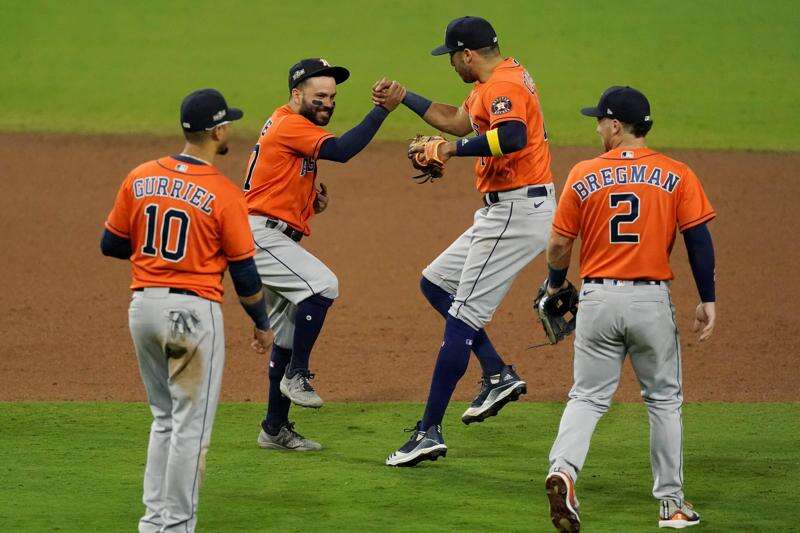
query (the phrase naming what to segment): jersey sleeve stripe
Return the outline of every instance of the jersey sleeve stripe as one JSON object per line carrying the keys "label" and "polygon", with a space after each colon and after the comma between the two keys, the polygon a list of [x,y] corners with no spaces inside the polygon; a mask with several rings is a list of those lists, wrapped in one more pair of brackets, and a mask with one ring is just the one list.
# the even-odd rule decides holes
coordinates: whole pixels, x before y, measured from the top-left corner
{"label": "jersey sleeve stripe", "polygon": [[130,235],[116,228],[109,223],[111,222],[106,221],[105,224],[106,229],[107,229],[112,233],[120,237],[128,239],[130,238]]}
{"label": "jersey sleeve stripe", "polygon": [[716,213],[713,211],[701,217],[683,225],[679,228],[681,232],[685,231],[701,224],[709,221],[716,217]]}
{"label": "jersey sleeve stripe", "polygon": [[328,139],[334,137],[334,135],[332,134],[328,134],[324,136],[323,136],[318,140],[316,145],[315,146],[313,154],[313,159],[317,160],[323,142]]}
{"label": "jersey sleeve stripe", "polygon": [[553,223],[552,228],[557,232],[563,236],[574,239],[578,237],[578,233],[573,233],[562,228]]}

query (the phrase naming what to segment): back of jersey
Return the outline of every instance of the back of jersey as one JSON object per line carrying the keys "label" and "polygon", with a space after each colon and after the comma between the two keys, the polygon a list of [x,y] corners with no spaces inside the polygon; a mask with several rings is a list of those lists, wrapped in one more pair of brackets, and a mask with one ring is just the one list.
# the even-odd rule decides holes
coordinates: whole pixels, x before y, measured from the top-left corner
{"label": "back of jersey", "polygon": [[254,247],[247,219],[247,208],[241,191],[214,167],[184,156],[171,156],[142,164],[129,174],[119,190],[115,204],[106,222],[106,228],[114,234],[130,240],[133,253],[131,257],[133,280],[131,288],[154,287],[167,287],[189,290],[206,299],[221,301],[223,292],[221,281],[228,262],[245,259],[253,255]]}
{"label": "back of jersey", "polygon": [[579,163],[572,169],[565,185],[553,223],[553,231],[571,238],[581,237],[581,278],[669,280],[674,277],[669,264],[669,256],[674,242],[676,228],[684,231],[714,218],[715,213],[697,178],[688,166],[647,148],[615,149],[597,158]]}

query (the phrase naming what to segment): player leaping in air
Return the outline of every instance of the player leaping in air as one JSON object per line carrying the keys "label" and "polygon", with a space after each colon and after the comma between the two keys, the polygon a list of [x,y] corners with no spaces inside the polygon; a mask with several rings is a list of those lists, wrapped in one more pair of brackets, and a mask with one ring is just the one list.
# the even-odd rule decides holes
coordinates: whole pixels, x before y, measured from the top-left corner
{"label": "player leaping in air", "polygon": [[[497,36],[489,22],[479,17],[463,17],[453,21],[446,27],[445,44],[432,51],[433,55],[449,54],[451,64],[464,82],[476,84],[461,107],[434,102],[408,91],[402,102],[434,128],[458,136],[466,136],[474,131],[476,136],[425,148],[437,151],[436,158],[443,162],[453,156],[476,157],[476,187],[484,196],[485,207],[475,212],[474,223],[423,271],[421,290],[431,304],[446,320],[444,338],[435,367],[425,412],[410,440],[386,459],[386,465],[411,467],[421,461],[445,455],[447,449],[441,433],[441,423],[451,395],[467,368],[470,350],[477,356],[483,371],[482,389],[462,417],[463,423],[480,422],[526,392],[526,384],[497,354],[484,329],[520,271],[545,249],[556,203],[550,168],[550,154],[538,97],[531,76],[518,61],[500,55]],[[382,103],[387,82],[373,87],[373,101]]]}
{"label": "player leaping in air", "polygon": [[249,162],[244,188],[256,250],[255,260],[263,283],[267,289],[270,321],[275,337],[269,365],[269,389],[266,415],[257,443],[263,448],[305,451],[322,449],[320,444],[299,435],[288,418],[291,403],[318,409],[323,403],[309,381],[315,376],[308,370],[310,353],[321,330],[328,310],[339,293],[337,277],[328,267],[299,244],[301,239],[310,234],[309,219],[326,208],[328,199],[324,185],[316,188],[317,160],[322,159],[344,163],[360,152],[372,139],[389,113],[397,107],[406,92],[398,84],[389,84],[386,98],[370,110],[360,123],[338,138],[325,130],[334,112],[338,86],[348,79],[349,71],[342,67],[332,66],[322,58],[303,59],[289,69],[289,102],[274,111],[264,125]]}

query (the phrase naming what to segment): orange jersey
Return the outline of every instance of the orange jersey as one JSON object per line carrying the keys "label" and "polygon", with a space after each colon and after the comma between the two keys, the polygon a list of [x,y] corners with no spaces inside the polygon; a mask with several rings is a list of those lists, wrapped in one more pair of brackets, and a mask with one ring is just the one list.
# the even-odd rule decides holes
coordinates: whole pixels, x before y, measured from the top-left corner
{"label": "orange jersey", "polygon": [[314,186],[317,172],[316,162],[323,142],[334,135],[292,110],[287,104],[275,110],[262,129],[259,140],[251,155],[244,187],[249,213],[280,219],[306,235],[310,234],[309,220],[313,214],[313,205],[316,195]]}
{"label": "orange jersey", "polygon": [[681,232],[713,219],[715,213],[697,177],[687,165],[647,148],[612,150],[596,158],[578,163],[571,171],[559,202],[553,223],[553,230],[566,237],[575,238],[580,235],[582,240],[580,253],[581,277],[623,279],[671,280],[674,276],[669,265],[669,258],[678,228]]}
{"label": "orange jersey", "polygon": [[541,108],[535,85],[529,73],[514,58],[508,58],[495,68],[490,78],[484,83],[477,83],[463,105],[469,115],[473,130],[480,136],[504,121],[515,120],[524,122],[527,127],[527,145],[521,150],[499,157],[480,157],[476,164],[476,187],[482,193],[511,190],[527,185],[551,183],[553,179],[550,168],[551,158]]}
{"label": "orange jersey", "polygon": [[254,246],[248,221],[246,204],[241,190],[214,167],[182,156],[173,156],[144,163],[129,173],[118,192],[114,206],[105,224],[109,231],[123,238],[130,239],[133,252],[131,257],[133,280],[131,289],[146,287],[170,287],[190,290],[209,300],[221,301],[223,293],[222,280],[228,261],[238,261],[254,256]]}

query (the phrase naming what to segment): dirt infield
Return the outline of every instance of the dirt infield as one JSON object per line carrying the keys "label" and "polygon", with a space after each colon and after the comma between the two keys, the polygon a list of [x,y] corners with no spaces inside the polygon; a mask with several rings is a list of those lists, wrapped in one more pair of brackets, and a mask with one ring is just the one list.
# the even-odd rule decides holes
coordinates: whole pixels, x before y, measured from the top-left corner
{"label": "dirt infield", "polygon": [[[142,161],[178,151],[180,140],[108,136],[0,135],[0,152],[3,290],[0,299],[4,310],[0,324],[0,400],[142,400],[144,395],[127,328],[129,265],[100,256],[98,245],[103,223],[120,182],[128,170]],[[332,192],[331,208],[313,222],[313,236],[302,242],[337,272],[342,289],[311,359],[318,389],[325,400],[424,400],[442,332],[443,321],[429,308],[417,288],[421,269],[470,224],[473,211],[482,204],[472,185],[471,166],[465,161],[455,161],[445,179],[433,185],[416,186],[405,177],[410,173],[400,143],[377,143],[345,166],[322,161],[319,175]],[[674,294],[682,336],[686,398],[692,401],[798,401],[800,377],[798,329],[800,312],[800,281],[795,270],[800,259],[798,211],[800,154],[669,151],[695,168],[719,214],[711,226],[717,253],[719,323],[713,341],[700,345],[689,331],[696,294],[680,237],[673,252]],[[527,351],[528,346],[542,341],[543,335],[532,316],[529,303],[546,270],[541,256],[519,277],[488,330],[497,347],[529,382],[528,400],[559,400],[565,397],[571,381],[570,343]],[[225,312],[228,347],[223,399],[262,402],[266,391],[266,360],[246,349],[248,323],[228,283]],[[555,148],[554,167],[559,187],[572,163],[598,153],[594,148]],[[251,143],[239,141],[219,166],[236,181],[241,178]],[[473,361],[455,396],[465,400],[475,393],[479,366]],[[635,400],[639,394],[628,362],[618,400]]]}

